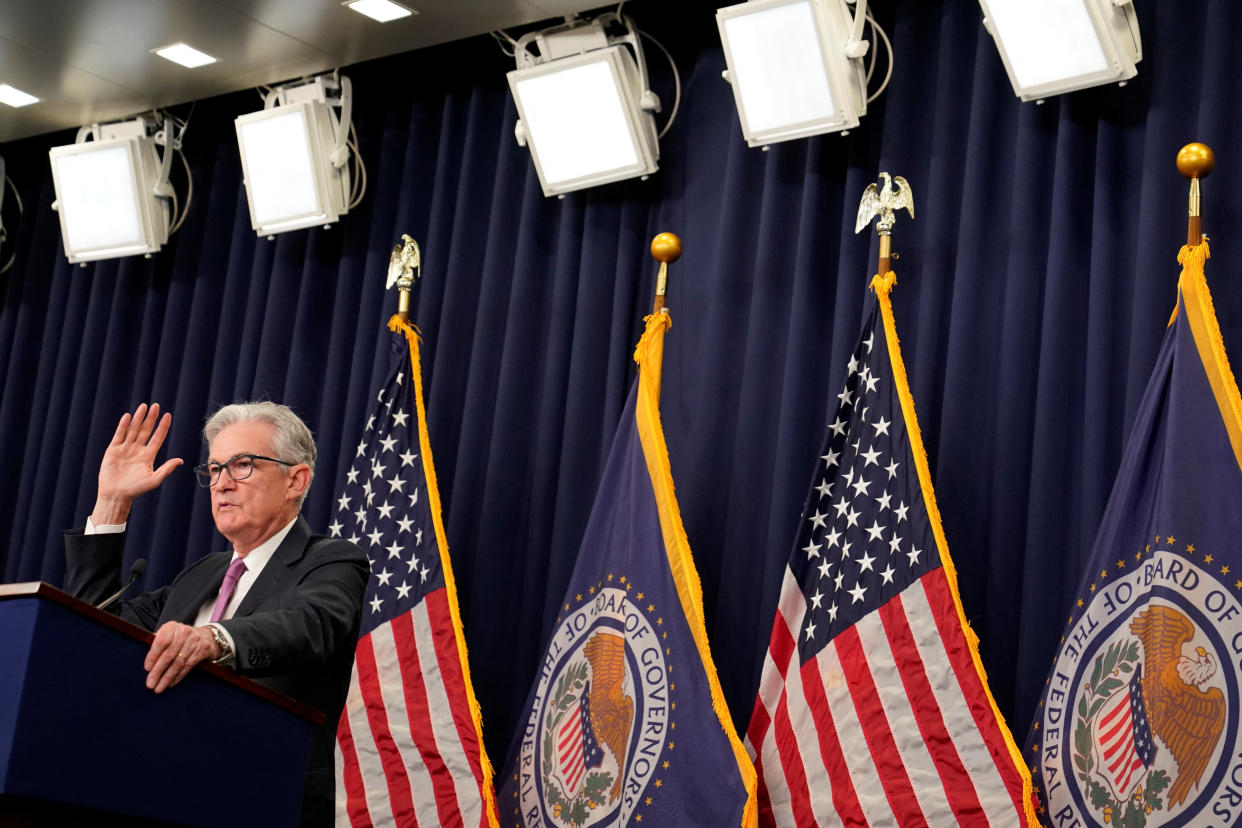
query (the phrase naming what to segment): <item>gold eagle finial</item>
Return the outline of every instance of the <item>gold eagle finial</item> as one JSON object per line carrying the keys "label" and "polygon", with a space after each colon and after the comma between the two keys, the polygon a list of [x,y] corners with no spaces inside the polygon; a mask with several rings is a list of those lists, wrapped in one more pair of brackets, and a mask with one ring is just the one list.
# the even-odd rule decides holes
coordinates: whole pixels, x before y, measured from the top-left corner
{"label": "gold eagle finial", "polygon": [[394,246],[390,259],[387,275],[386,289],[391,289],[394,285],[403,290],[408,290],[417,276],[421,274],[420,250],[417,242],[407,234],[401,234],[402,242]]}
{"label": "gold eagle finial", "polygon": [[[901,176],[891,176],[886,172],[880,172],[879,176],[884,182],[883,189],[877,189],[876,183],[871,183],[865,190],[859,206],[855,232],[861,232],[876,216],[880,217],[876,230],[882,235],[890,232],[895,222],[895,212],[905,208],[913,219],[914,213],[912,192],[906,180]],[[897,186],[896,191],[891,187],[894,182]]]}

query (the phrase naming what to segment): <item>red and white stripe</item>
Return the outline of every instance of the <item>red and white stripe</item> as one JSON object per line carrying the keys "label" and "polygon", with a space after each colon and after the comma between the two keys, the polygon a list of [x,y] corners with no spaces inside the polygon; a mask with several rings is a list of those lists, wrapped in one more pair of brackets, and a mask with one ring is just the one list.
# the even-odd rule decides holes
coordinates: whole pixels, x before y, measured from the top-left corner
{"label": "red and white stripe", "polygon": [[580,710],[576,706],[566,717],[557,732],[559,766],[567,787],[566,791],[569,796],[576,795],[579,784],[585,772],[585,762]]}
{"label": "red and white stripe", "polygon": [[485,826],[479,743],[468,706],[445,589],[433,591],[410,611],[360,638],[349,693],[338,730],[337,771],[337,825],[363,826]]}
{"label": "red and white stripe", "polygon": [[746,743],[760,777],[760,824],[781,826],[878,825],[1021,825],[1023,821],[1022,781],[1013,766],[1005,739],[973,660],[943,568],[937,568],[838,636],[816,656],[801,667],[795,641],[806,611],[805,599],[788,567]]}
{"label": "red and white stripe", "polygon": [[1104,768],[1113,784],[1114,791],[1125,797],[1135,774],[1144,766],[1135,749],[1132,711],[1128,692],[1119,692],[1100,715],[1095,725],[1095,739],[1101,750]]}

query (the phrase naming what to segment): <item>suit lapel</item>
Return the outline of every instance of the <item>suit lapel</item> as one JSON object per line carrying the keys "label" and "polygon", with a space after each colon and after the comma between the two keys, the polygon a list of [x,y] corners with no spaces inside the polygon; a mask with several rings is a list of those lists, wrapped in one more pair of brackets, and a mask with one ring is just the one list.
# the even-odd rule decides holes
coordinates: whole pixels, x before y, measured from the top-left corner
{"label": "suit lapel", "polygon": [[160,622],[172,620],[187,624],[193,624],[202,605],[218,593],[232,555],[230,551],[214,552],[199,565],[188,570],[178,587],[170,592],[169,600],[165,607]]}
{"label": "suit lapel", "polygon": [[310,526],[303,517],[299,516],[235,611],[233,617],[247,616],[262,608],[268,600],[286,591],[288,584],[294,576],[292,569],[305,553],[311,534]]}

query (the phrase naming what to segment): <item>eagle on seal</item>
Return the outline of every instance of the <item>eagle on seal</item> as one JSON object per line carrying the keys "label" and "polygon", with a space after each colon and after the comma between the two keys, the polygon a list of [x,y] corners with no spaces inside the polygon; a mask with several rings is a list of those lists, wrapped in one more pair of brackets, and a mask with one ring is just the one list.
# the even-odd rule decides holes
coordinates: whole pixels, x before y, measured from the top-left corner
{"label": "eagle on seal", "polygon": [[1141,642],[1145,657],[1142,691],[1151,728],[1169,750],[1177,766],[1178,773],[1169,790],[1169,806],[1178,805],[1184,802],[1203,774],[1222,733],[1226,712],[1225,696],[1218,687],[1203,687],[1216,672],[1216,663],[1203,647],[1197,647],[1194,656],[1182,655],[1182,648],[1195,634],[1194,626],[1185,615],[1170,607],[1154,604],[1132,619],[1129,629]]}
{"label": "eagle on seal", "polygon": [[590,687],[590,723],[597,736],[614,754],[620,771],[610,793],[610,805],[621,794],[629,737],[635,713],[633,698],[624,693],[626,643],[623,638],[612,633],[598,632],[585,645],[584,652],[592,670],[594,680]]}

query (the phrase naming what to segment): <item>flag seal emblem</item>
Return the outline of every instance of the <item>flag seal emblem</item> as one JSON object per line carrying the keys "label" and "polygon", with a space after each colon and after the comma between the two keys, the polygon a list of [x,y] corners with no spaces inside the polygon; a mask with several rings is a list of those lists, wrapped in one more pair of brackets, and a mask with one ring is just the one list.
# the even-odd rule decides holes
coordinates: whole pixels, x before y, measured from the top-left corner
{"label": "flag seal emblem", "polygon": [[1242,737],[1238,730],[1240,666],[1242,655],[1242,604],[1202,561],[1211,562],[1211,555],[1198,555],[1193,544],[1179,552],[1175,537],[1160,536],[1141,553],[1103,570],[1061,644],[1039,718],[1043,741],[1038,745],[1040,786],[1048,818],[1055,825],[1164,826],[1199,825],[1210,814],[1214,824],[1233,825],[1242,819]]}
{"label": "flag seal emblem", "polygon": [[648,785],[668,764],[665,754],[672,749],[672,668],[656,608],[623,576],[618,587],[600,585],[559,620],[540,672],[536,693],[520,748],[520,807],[526,826],[577,828],[604,823],[624,825],[643,800]]}

